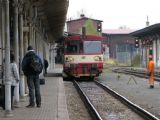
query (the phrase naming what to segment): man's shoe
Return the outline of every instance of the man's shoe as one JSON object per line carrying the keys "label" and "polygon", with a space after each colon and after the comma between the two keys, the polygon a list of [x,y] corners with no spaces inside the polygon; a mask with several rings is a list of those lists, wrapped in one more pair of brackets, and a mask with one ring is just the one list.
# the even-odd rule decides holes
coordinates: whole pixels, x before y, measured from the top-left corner
{"label": "man's shoe", "polygon": [[154,88],[154,86],[152,85],[150,85],[150,88]]}
{"label": "man's shoe", "polygon": [[42,105],[37,105],[38,108],[42,107],[40,106]]}
{"label": "man's shoe", "polygon": [[36,105],[32,105],[30,104],[25,107],[29,108],[32,108]]}

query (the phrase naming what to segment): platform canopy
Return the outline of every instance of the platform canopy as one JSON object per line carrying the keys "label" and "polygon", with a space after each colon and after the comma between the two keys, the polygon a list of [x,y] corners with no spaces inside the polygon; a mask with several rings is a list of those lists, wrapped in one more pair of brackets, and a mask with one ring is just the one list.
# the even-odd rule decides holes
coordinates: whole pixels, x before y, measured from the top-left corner
{"label": "platform canopy", "polygon": [[69,0],[31,0],[31,1],[37,8],[38,13],[37,11],[38,16],[42,19],[42,24],[44,24],[46,31],[46,32],[50,34],[48,34],[50,39],[49,40],[53,39],[57,39],[63,35],[63,31],[65,24],[66,17],[69,4]]}
{"label": "platform canopy", "polygon": [[152,25],[139,30],[135,31],[131,33],[129,33],[133,36],[138,37],[142,37],[152,35],[157,33],[158,35],[160,32],[160,23],[159,23]]}

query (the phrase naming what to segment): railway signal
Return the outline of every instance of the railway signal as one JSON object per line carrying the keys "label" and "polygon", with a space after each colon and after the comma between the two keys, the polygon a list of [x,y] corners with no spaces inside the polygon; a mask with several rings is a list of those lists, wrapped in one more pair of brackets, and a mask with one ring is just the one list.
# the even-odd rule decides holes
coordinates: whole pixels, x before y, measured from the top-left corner
{"label": "railway signal", "polygon": [[139,48],[139,40],[137,38],[135,41],[135,48]]}
{"label": "railway signal", "polygon": [[101,22],[98,22],[97,25],[97,32],[102,32],[102,26]]}
{"label": "railway signal", "polygon": [[153,49],[151,48],[149,48],[149,55],[151,55],[152,57],[153,53]]}

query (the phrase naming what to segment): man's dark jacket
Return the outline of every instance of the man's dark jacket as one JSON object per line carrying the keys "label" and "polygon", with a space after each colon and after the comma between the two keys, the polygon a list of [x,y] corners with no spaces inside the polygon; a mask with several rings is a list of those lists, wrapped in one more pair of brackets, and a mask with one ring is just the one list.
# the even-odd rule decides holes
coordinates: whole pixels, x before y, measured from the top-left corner
{"label": "man's dark jacket", "polygon": [[[22,70],[24,74],[24,75],[28,76],[29,75],[36,75],[31,69],[29,66],[31,65],[29,65],[30,63],[31,56],[32,57],[36,55],[37,56],[35,52],[34,51],[30,51],[27,53],[26,54],[23,59],[22,62]],[[41,60],[39,57],[40,61],[40,65],[41,63],[43,67],[43,65]]]}

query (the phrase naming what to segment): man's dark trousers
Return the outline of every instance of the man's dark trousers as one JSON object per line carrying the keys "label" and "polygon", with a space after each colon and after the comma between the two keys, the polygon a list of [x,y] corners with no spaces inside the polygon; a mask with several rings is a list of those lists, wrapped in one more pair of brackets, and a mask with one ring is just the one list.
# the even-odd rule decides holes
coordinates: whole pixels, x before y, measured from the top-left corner
{"label": "man's dark trousers", "polygon": [[41,105],[41,101],[40,88],[40,84],[39,75],[30,75],[28,76],[27,77],[27,81],[29,92],[29,99],[30,105],[33,105],[34,107],[35,103],[34,99],[36,96],[36,102],[37,106],[40,105]]}

